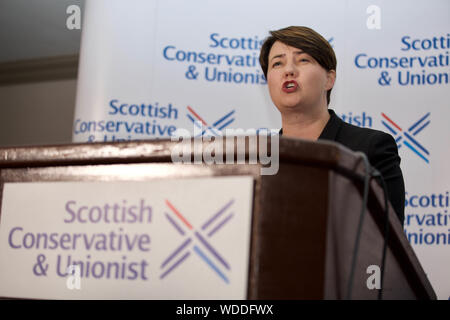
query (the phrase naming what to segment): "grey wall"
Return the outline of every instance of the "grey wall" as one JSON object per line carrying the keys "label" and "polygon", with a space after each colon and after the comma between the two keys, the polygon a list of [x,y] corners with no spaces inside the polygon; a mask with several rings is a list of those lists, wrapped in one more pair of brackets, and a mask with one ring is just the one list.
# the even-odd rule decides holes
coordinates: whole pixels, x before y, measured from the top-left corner
{"label": "grey wall", "polygon": [[[80,44],[81,34],[81,30],[69,30],[66,25],[66,21],[69,16],[66,12],[67,7],[71,5],[78,5],[83,11],[85,0],[0,0],[0,62],[39,58],[44,57],[66,55],[78,53]],[[83,14],[80,19],[83,21]]]}
{"label": "grey wall", "polygon": [[[8,83],[0,86],[0,147],[11,146],[36,145],[70,143],[76,92],[76,80],[73,76],[71,80],[59,80],[32,82],[21,84]],[[0,72],[8,72],[9,63],[16,61],[20,63],[24,60],[45,59],[51,57],[60,57],[78,55],[80,46],[81,30],[68,30],[66,26],[67,15],[66,10],[69,5],[79,5],[83,11],[85,0],[0,0],[0,67],[2,64],[8,68],[0,68]],[[25,68],[16,68],[14,72],[26,72]]]}
{"label": "grey wall", "polygon": [[0,147],[11,146],[37,145],[70,143],[76,91],[76,79],[67,80],[43,82],[5,86],[0,86]]}

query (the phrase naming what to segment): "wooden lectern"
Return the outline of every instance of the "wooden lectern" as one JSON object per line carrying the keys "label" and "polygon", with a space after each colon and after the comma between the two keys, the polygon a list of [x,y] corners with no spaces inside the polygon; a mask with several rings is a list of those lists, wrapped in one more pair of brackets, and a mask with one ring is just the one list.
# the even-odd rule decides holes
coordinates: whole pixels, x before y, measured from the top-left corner
{"label": "wooden lectern", "polygon": [[[254,195],[247,299],[343,299],[347,297],[347,289],[363,197],[363,185],[364,163],[351,151],[335,143],[322,141],[312,142],[294,139],[279,138],[279,172],[275,175],[260,175],[261,164],[187,164],[171,163],[171,150],[177,143],[165,140],[145,142],[78,144],[58,146],[7,148],[0,149],[0,196],[5,182],[62,181],[113,181],[128,180],[141,181],[150,179],[247,175],[254,177]],[[383,299],[437,299],[435,294],[413,250],[404,235],[402,227],[392,208],[389,205],[389,239],[386,258]],[[377,299],[378,291],[367,288],[367,268],[372,265],[381,265],[385,216],[383,191],[376,182],[371,180],[367,209],[362,230],[353,283],[351,299]]]}

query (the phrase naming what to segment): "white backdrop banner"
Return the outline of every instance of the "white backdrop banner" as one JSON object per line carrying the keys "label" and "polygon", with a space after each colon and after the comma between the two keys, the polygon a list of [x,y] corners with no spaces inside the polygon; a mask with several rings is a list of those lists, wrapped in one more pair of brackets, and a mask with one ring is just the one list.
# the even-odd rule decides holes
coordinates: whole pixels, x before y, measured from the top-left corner
{"label": "white backdrop banner", "polygon": [[230,1],[135,0],[131,1],[109,0],[87,1],[84,20],[76,108],[73,131],[73,142],[121,141],[168,138],[180,127],[194,132],[194,122],[199,121],[205,126],[220,130],[228,128],[280,128],[280,116],[270,100],[265,79],[258,63],[259,49],[269,31],[292,25],[304,25],[315,29],[331,43],[337,55],[337,78],[330,105],[345,121],[359,126],[375,128],[390,133],[398,143],[406,186],[405,232],[440,299],[450,299],[450,225],[449,200],[450,170],[447,164],[450,154],[449,99],[450,2],[446,0],[420,1],[366,1],[356,0],[338,1],[328,0],[316,1],[286,0]]}

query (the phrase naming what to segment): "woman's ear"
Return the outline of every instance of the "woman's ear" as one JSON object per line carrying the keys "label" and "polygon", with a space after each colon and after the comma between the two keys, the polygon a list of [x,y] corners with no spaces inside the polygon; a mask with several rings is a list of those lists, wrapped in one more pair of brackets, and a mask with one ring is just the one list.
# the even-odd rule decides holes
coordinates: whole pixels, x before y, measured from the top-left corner
{"label": "woman's ear", "polygon": [[327,74],[326,91],[327,91],[333,88],[335,82],[336,76],[336,71],[334,70],[330,70],[326,72],[328,73]]}

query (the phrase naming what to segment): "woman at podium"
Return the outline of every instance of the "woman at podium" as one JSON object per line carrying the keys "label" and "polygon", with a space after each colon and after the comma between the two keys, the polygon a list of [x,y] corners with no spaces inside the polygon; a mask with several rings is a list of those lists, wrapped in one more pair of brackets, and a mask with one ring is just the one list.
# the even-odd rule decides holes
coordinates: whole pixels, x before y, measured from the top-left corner
{"label": "woman at podium", "polygon": [[263,72],[266,77],[271,99],[281,114],[282,126],[280,134],[290,137],[312,140],[330,140],[341,144],[354,151],[363,152],[368,157],[370,164],[378,170],[385,180],[389,199],[402,224],[404,219],[405,190],[398,152],[397,144],[392,136],[381,131],[358,127],[347,123],[340,119],[333,110],[328,108],[330,101],[330,95],[336,79],[336,57],[333,49],[326,39],[309,27],[292,26],[275,31],[271,31],[269,36],[262,45],[259,59]]}

